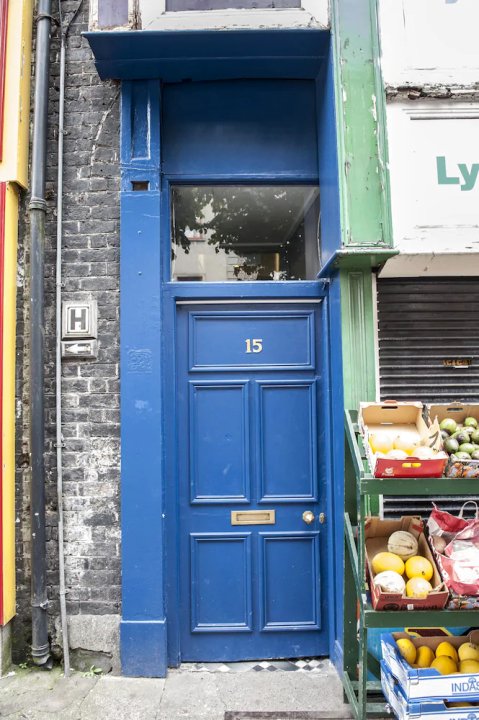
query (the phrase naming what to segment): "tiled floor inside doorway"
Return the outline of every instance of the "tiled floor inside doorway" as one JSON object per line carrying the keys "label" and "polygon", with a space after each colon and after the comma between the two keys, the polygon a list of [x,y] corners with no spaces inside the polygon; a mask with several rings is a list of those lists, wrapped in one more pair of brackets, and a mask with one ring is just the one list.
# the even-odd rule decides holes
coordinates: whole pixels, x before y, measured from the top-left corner
{"label": "tiled floor inside doorway", "polygon": [[251,671],[266,671],[270,672],[281,671],[299,671],[325,674],[330,671],[331,666],[328,660],[323,658],[304,658],[302,659],[280,660],[249,661],[226,663],[183,663],[179,668],[181,671],[192,672],[231,673],[239,673]]}

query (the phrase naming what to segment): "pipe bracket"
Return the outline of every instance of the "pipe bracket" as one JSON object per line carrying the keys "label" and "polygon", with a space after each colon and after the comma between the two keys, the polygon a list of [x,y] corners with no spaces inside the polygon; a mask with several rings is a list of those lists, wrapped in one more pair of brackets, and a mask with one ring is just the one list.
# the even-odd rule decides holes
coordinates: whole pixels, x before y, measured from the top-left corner
{"label": "pipe bracket", "polygon": [[39,608],[43,610],[49,609],[48,608],[50,604],[49,600],[44,600],[46,601],[36,603],[32,602],[31,605],[32,608]]}
{"label": "pipe bracket", "polygon": [[34,209],[39,210],[46,212],[47,208],[47,203],[44,199],[37,197],[32,197],[29,203],[29,209],[32,210]]}
{"label": "pipe bracket", "polygon": [[46,13],[38,13],[36,17],[36,21],[37,23],[41,20],[45,19],[49,19],[54,25],[59,26],[60,26],[60,24],[59,20],[50,14]]}

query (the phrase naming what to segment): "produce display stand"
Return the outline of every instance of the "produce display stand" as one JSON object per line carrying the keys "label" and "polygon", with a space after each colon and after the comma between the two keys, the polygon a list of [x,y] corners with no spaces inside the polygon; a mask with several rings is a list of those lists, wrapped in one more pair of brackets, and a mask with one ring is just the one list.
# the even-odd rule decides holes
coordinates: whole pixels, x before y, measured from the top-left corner
{"label": "produce display stand", "polygon": [[379,662],[368,653],[368,629],[373,628],[420,627],[454,627],[479,625],[479,610],[413,610],[377,611],[372,608],[368,594],[365,563],[365,519],[368,514],[371,497],[383,495],[400,497],[429,496],[433,500],[441,496],[477,496],[477,482],[472,479],[430,478],[375,478],[369,470],[361,435],[357,423],[357,412],[347,410],[345,414],[345,567],[344,590],[344,658],[343,683],[345,693],[355,718],[362,720],[366,718],[387,716],[387,709],[381,690],[380,681],[368,681],[368,670],[379,676]]}

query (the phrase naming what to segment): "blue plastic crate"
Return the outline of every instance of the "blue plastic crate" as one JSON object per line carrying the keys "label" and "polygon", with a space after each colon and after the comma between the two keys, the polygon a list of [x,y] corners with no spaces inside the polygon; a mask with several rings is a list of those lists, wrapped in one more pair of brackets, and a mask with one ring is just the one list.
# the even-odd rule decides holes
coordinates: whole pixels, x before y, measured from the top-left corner
{"label": "blue plastic crate", "polygon": [[[436,638],[415,638],[402,633],[385,633],[381,637],[382,658],[389,672],[396,680],[404,697],[409,703],[413,700],[453,700],[460,701],[479,700],[479,674],[462,674],[442,675],[434,668],[415,669],[410,666],[400,654],[395,641],[399,637],[409,637],[415,645],[430,644],[433,649],[441,642],[445,640],[444,636]],[[468,641],[469,637],[451,636],[446,639],[457,648],[464,642]]]}
{"label": "blue plastic crate", "polygon": [[[445,699],[437,699],[407,700],[402,692],[398,682],[391,673],[386,663],[381,660],[381,684],[385,698],[391,709],[399,720],[418,720],[422,718],[429,720],[479,720],[479,693],[476,696],[477,707],[448,707]],[[466,699],[470,702],[474,700],[471,698]],[[460,698],[456,698],[457,703]]]}

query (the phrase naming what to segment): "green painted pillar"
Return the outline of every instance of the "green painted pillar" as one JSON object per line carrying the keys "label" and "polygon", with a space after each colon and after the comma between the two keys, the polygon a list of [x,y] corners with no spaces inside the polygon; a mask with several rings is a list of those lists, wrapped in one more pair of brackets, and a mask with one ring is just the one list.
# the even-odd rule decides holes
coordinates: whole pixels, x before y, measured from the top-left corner
{"label": "green painted pillar", "polygon": [[332,0],[332,36],[335,72],[335,84],[341,212],[342,250],[337,264],[340,268],[345,406],[356,410],[360,400],[374,400],[376,395],[373,298],[372,293],[372,269],[393,254],[387,157],[385,97],[380,69],[377,0]]}
{"label": "green painted pillar", "polygon": [[340,270],[345,407],[356,410],[360,400],[375,400],[376,393],[373,301],[372,292],[372,269],[393,254],[387,157],[385,97],[380,69],[377,0],[331,0],[332,35],[335,75],[335,94],[338,140],[338,152],[342,246],[336,263]]}
{"label": "green painted pillar", "polygon": [[392,244],[387,157],[385,106],[385,98],[379,62],[379,38],[377,12],[377,0],[332,0],[332,35],[335,70],[335,83],[341,204],[342,240],[344,248],[371,250],[376,249],[390,249]]}
{"label": "green painted pillar", "polygon": [[[335,79],[335,95],[338,141],[338,163],[340,192],[341,246],[335,262],[340,274],[342,347],[345,408],[357,410],[360,401],[376,400],[375,320],[373,290],[373,270],[393,254],[387,157],[385,97],[380,69],[377,0],[331,0],[331,15]],[[344,561],[344,608],[343,665],[350,678],[354,680],[359,657],[356,630],[356,599],[350,557],[346,554]],[[351,468],[346,459],[345,507],[354,525],[357,514],[355,484]],[[373,503],[370,510],[377,511],[377,503]]]}

